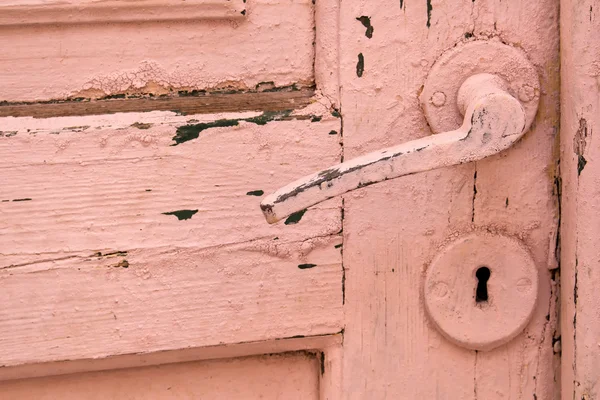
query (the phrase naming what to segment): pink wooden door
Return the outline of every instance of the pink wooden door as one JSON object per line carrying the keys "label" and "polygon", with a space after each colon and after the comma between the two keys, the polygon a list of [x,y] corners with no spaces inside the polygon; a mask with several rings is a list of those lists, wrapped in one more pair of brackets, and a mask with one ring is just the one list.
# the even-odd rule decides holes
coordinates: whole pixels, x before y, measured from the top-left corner
{"label": "pink wooden door", "polygon": [[[0,202],[0,398],[23,399],[89,398],[316,399],[559,399],[557,285],[559,73],[558,1],[440,1],[235,0],[72,2],[0,0],[0,163],[2,170]],[[522,139],[508,149],[475,162],[448,165],[365,187],[301,210],[270,226],[263,218],[259,204],[266,195],[300,177],[378,149],[432,135],[430,109],[456,103],[454,91],[425,98],[427,78],[451,51],[483,42],[508,47],[522,54],[539,78],[539,88],[510,91],[521,104],[540,100],[534,120]],[[426,308],[426,274],[450,243],[470,235],[499,235],[519,244],[535,266],[537,295],[526,324],[507,342],[485,352],[448,339]],[[474,279],[447,287],[451,293],[478,289]],[[444,130],[457,129],[459,121],[444,119]],[[515,313],[508,311],[498,325],[510,325]],[[448,74],[441,82],[461,84],[456,74]],[[466,61],[464,70],[484,62],[475,57]]]}

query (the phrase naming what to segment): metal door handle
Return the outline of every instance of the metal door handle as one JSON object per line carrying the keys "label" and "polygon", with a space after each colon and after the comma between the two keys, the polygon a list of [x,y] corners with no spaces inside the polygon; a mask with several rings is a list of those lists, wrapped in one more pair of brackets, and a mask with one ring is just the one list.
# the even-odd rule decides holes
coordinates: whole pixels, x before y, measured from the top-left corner
{"label": "metal door handle", "polygon": [[495,154],[508,148],[525,133],[526,115],[521,103],[507,91],[507,85],[499,76],[488,74],[477,74],[468,78],[459,89],[457,103],[464,118],[462,126],[458,129],[407,142],[367,154],[299,179],[281,188],[263,199],[260,206],[268,223],[274,223],[298,211],[344,193],[376,183],[403,176],[448,166],[476,161]]}

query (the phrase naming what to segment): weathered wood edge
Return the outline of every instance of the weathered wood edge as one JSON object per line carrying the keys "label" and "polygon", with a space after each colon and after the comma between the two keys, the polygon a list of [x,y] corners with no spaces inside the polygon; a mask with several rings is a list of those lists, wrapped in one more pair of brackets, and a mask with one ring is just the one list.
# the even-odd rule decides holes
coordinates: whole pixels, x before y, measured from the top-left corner
{"label": "weathered wood edge", "polygon": [[98,100],[82,99],[59,101],[51,101],[36,103],[0,103],[0,117],[27,117],[42,118],[135,112],[162,111],[172,111],[182,115],[219,113],[243,111],[278,111],[301,108],[310,104],[316,90],[312,87],[295,90],[291,90],[256,92],[215,93],[196,95],[185,95],[158,97],[136,97]]}

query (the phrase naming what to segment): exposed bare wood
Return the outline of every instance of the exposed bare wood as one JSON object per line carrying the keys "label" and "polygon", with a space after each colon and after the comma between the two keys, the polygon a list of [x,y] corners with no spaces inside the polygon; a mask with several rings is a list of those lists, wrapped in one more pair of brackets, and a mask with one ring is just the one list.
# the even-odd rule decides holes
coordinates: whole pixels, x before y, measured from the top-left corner
{"label": "exposed bare wood", "polygon": [[310,88],[297,90],[283,91],[233,93],[227,94],[217,93],[189,96],[172,96],[94,100],[87,99],[79,101],[75,100],[37,103],[0,103],[0,117],[13,116],[17,117],[30,116],[37,118],[46,118],[64,116],[78,116],[127,112],[166,111],[174,111],[181,114],[205,114],[244,111],[276,111],[293,109],[305,107],[309,104],[314,93],[314,89]]}

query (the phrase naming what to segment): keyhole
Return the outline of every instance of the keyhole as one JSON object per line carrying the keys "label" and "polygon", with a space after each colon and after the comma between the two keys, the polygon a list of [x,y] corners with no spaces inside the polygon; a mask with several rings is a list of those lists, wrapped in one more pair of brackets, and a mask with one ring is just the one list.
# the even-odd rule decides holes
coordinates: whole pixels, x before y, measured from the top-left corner
{"label": "keyhole", "polygon": [[478,303],[483,302],[487,302],[488,298],[488,294],[487,283],[490,277],[491,273],[490,268],[483,266],[478,268],[476,272],[476,277],[478,280],[476,291],[476,302]]}

